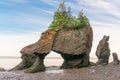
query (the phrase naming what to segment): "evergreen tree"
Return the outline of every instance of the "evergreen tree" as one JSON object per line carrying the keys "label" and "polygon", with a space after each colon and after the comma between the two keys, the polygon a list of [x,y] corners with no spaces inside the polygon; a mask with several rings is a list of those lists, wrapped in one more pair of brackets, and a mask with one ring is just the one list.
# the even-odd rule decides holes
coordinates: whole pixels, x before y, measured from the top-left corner
{"label": "evergreen tree", "polygon": [[87,17],[83,15],[83,10],[81,10],[78,15],[78,18],[76,22],[76,26],[77,28],[81,28],[85,26],[89,25],[89,21]]}
{"label": "evergreen tree", "polygon": [[83,16],[83,9],[79,12],[78,17],[78,19],[81,19]]}
{"label": "evergreen tree", "polygon": [[58,19],[62,17],[60,17],[60,13],[58,9],[54,14],[53,20],[52,23],[49,28],[50,28],[54,30],[58,30],[60,26],[61,22],[60,24],[60,19]]}
{"label": "evergreen tree", "polygon": [[71,8],[69,6],[68,9],[68,17],[71,18],[72,16],[71,12]]}
{"label": "evergreen tree", "polygon": [[87,17],[83,15],[83,10],[80,11],[78,15],[78,18],[72,16],[71,12],[71,8],[69,7],[68,6],[68,11],[66,11],[66,9],[65,2],[60,2],[60,5],[58,9],[54,14],[53,20],[49,28],[53,29],[54,30],[66,29],[77,28],[81,28],[85,26],[90,25],[89,22],[88,18]]}
{"label": "evergreen tree", "polygon": [[[60,3],[59,9],[54,13],[54,18],[50,27],[50,28],[58,30],[58,29],[62,29],[66,27],[68,22],[67,18],[68,20],[67,10],[66,12],[65,2],[61,2],[63,3]],[[55,28],[55,26],[56,26],[56,27]]]}

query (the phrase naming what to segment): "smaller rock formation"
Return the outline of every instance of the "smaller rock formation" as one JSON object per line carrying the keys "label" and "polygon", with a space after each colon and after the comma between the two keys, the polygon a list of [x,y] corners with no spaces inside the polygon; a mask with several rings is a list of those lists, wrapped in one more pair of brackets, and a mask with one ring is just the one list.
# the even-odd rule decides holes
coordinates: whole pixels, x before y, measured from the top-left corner
{"label": "smaller rock formation", "polygon": [[104,64],[102,65],[107,64],[108,64],[110,54],[110,50],[108,40],[109,42],[109,36],[104,36],[102,40],[101,39],[97,47],[96,54],[96,55],[98,59],[97,64]]}
{"label": "smaller rock formation", "polygon": [[3,68],[0,68],[0,72],[5,71],[7,71]]}
{"label": "smaller rock formation", "polygon": [[112,53],[113,59],[113,63],[114,65],[118,65],[119,63],[119,61],[117,53]]}

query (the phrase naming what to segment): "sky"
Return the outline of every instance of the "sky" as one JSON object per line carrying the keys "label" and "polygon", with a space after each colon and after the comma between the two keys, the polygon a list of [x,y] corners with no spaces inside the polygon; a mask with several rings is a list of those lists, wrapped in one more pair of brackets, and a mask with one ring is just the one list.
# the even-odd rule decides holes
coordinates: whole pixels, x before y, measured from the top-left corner
{"label": "sky", "polygon": [[[57,1],[59,0],[0,0],[0,56],[13,56],[20,57],[21,55],[19,51],[25,46],[27,45],[35,42],[40,38],[40,34],[48,28],[53,18],[54,11],[58,8],[60,1],[64,1],[63,0]],[[77,16],[79,11],[83,10],[84,15],[87,16],[90,21],[91,27],[93,28],[94,36],[93,45],[92,50],[90,55],[91,57],[95,57],[95,53],[97,45],[104,35],[110,36],[110,40],[109,40],[111,52],[117,52],[118,55],[120,55],[120,42],[119,44],[120,39],[119,34],[120,36],[120,1],[118,0],[66,0],[66,7],[71,7],[71,11],[73,15],[73,16]],[[53,52],[48,56],[60,56]]]}

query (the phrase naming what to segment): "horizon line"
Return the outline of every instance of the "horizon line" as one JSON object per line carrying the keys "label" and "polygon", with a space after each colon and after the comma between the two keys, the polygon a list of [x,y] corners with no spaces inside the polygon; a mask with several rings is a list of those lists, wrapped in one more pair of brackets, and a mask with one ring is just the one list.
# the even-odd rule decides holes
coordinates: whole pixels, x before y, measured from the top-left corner
{"label": "horizon line", "polygon": [[[0,58],[20,58],[22,57],[16,56],[0,56]],[[55,58],[64,59],[61,57],[51,57],[47,56],[44,58],[49,58],[50,59],[54,58],[55,60]],[[96,57],[92,57],[89,59],[98,59]]]}

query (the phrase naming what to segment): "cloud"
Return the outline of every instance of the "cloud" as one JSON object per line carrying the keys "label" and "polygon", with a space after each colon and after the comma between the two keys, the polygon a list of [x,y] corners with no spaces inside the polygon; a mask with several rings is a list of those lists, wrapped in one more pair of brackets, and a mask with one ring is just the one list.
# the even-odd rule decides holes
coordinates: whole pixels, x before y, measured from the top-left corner
{"label": "cloud", "polygon": [[[84,5],[85,7],[89,7],[90,8],[94,7],[94,11],[95,13],[96,11],[100,13],[104,13],[112,15],[120,18],[120,14],[118,13],[120,13],[120,9],[119,9],[118,5],[117,5],[114,3],[110,1],[104,0],[89,0],[91,1],[87,0],[75,0],[77,1],[79,5]],[[93,10],[90,9],[90,11],[94,12],[93,11]]]}
{"label": "cloud", "polygon": [[[50,19],[43,16],[44,17],[40,16],[36,16],[23,13],[21,13],[21,15],[20,13],[18,17],[17,15],[18,19],[17,22],[24,23],[31,23],[41,25],[45,25],[45,26],[49,25],[51,20]],[[16,22],[16,19],[15,20]]]}
{"label": "cloud", "polygon": [[[117,4],[116,6],[116,3],[119,1],[114,1],[98,0],[77,0],[73,1],[66,1],[67,8],[69,5],[72,9],[72,13],[75,15],[77,15],[80,10],[83,9],[85,10],[85,13],[92,23],[92,26],[98,26],[103,25],[103,23],[112,23],[112,25],[110,26],[116,26],[117,23],[117,27],[119,25],[120,13],[119,15],[120,11]],[[42,28],[47,28],[51,22],[52,21],[52,17],[54,13],[52,10],[53,10],[53,9],[53,8],[49,8],[49,10],[47,10],[42,7],[29,4],[27,4],[27,9],[25,6],[26,9],[20,8],[19,7],[17,8],[21,10],[19,10],[13,11],[15,10],[8,11],[12,13],[10,13],[6,14],[8,13],[2,13],[4,14],[0,16],[1,18],[0,23],[6,22],[7,20],[8,24],[12,23],[19,24],[22,26],[23,25],[32,25],[32,28],[31,26],[25,26],[27,27],[32,30],[36,28],[37,28],[36,31],[39,28],[44,29]],[[58,7],[59,3],[59,1],[55,0],[39,0],[47,4],[48,5],[53,6],[53,7]],[[11,2],[25,3],[24,5],[26,4],[25,2],[29,0],[11,0]],[[97,24],[97,22],[101,22],[102,24]],[[27,10],[30,9],[28,12],[24,10],[26,10]],[[57,10],[55,8],[54,8],[54,10]],[[33,26],[34,26],[36,27],[33,28]],[[5,17],[2,17],[3,16]],[[111,21],[112,19],[112,22]]]}
{"label": "cloud", "polygon": [[39,10],[52,15],[54,14],[54,12],[42,9]]}
{"label": "cloud", "polygon": [[120,24],[119,22],[120,18],[120,10],[119,6],[120,4],[118,0],[114,1],[110,0],[109,1],[105,0],[74,0],[77,2],[66,2],[66,4],[72,8],[75,14],[73,15],[78,15],[75,13],[78,13],[82,8],[84,11],[85,15],[87,15],[87,16],[90,20],[92,26],[99,26],[110,27],[117,28],[117,30]]}
{"label": "cloud", "polygon": [[1,38],[0,39],[0,45],[1,43],[0,48],[0,56],[17,56],[18,57],[19,56],[20,58],[21,55],[19,51],[25,46],[31,44],[29,43],[34,43],[35,42],[39,39],[40,35],[34,34],[25,34],[23,35],[19,34],[21,35],[12,34],[14,35],[6,34],[7,35],[3,34],[5,35],[0,34]]}
{"label": "cloud", "polygon": [[[49,27],[50,23],[51,23],[51,19],[40,16],[39,17],[37,16],[27,14],[23,13],[21,13],[17,15],[13,15],[9,16],[3,15],[3,18],[1,15],[1,21],[0,19],[1,27],[5,28],[3,29],[8,32],[8,31],[11,32],[9,31],[19,32],[17,33],[22,32],[29,32],[29,33],[33,32],[31,33],[35,32],[39,32],[45,28]],[[4,17],[5,16],[7,17]],[[8,29],[5,29],[6,28]]]}
{"label": "cloud", "polygon": [[[29,12],[22,10],[21,11],[17,10],[7,10],[1,13],[0,14],[0,18],[1,18],[0,22],[1,24],[0,26],[3,27],[4,27],[5,32],[15,31],[19,32],[24,31],[24,33],[26,29],[26,32],[34,32],[34,34],[36,30],[36,32],[46,29],[48,27],[49,27],[50,24],[52,19],[53,12],[48,10],[45,10],[41,8],[33,6],[32,4],[32,6],[28,5],[30,6],[29,9],[31,9],[31,12]],[[10,13],[6,13],[6,11],[8,12]],[[10,31],[5,31],[8,30]]]}
{"label": "cloud", "polygon": [[58,6],[60,2],[57,0],[39,0],[53,7],[58,7]]}
{"label": "cloud", "polygon": [[30,9],[32,9],[36,12],[42,13],[46,13],[50,15],[53,15],[55,13],[53,11],[49,9],[50,10],[43,9],[39,7],[31,6],[30,5]]}

